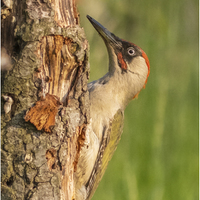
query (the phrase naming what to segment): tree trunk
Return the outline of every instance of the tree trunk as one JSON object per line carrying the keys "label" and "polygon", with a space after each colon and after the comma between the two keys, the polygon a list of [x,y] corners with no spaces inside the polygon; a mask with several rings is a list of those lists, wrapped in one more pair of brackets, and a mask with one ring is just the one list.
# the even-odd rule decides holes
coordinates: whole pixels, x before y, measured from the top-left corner
{"label": "tree trunk", "polygon": [[79,153],[84,137],[86,127],[89,120],[89,97],[87,89],[87,84],[89,73],[88,57],[87,53],[88,49],[88,44],[85,38],[84,32],[79,25],[79,18],[75,4],[75,0],[54,0],[50,1],[34,0],[14,0],[8,1],[4,0],[2,8],[2,21],[1,25],[2,37],[2,46],[7,50],[7,54],[12,58],[12,69],[8,70],[8,68],[2,72],[2,112],[1,126],[2,130],[1,134],[2,150],[1,158],[2,172],[2,189],[1,196],[3,200],[12,199],[30,199],[35,200],[56,199],[69,200],[74,199],[74,189],[73,174],[76,169]]}

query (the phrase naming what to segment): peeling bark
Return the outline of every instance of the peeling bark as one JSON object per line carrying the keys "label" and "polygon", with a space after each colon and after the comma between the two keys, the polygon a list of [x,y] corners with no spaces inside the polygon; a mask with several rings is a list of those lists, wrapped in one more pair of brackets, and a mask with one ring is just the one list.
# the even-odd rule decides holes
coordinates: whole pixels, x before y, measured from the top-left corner
{"label": "peeling bark", "polygon": [[2,108],[1,112],[2,116],[1,123],[2,132],[1,136],[2,146],[2,169],[1,173],[2,179],[2,190],[1,195],[2,199],[32,199],[30,200],[61,199],[65,200],[74,199],[73,173],[76,169],[80,150],[89,119],[89,98],[87,88],[87,83],[89,74],[88,57],[88,45],[83,30],[79,25],[79,19],[74,0],[58,0],[49,1],[27,0],[18,0],[8,1],[4,0],[2,8],[2,45],[6,50],[12,61],[12,69],[2,72]]}
{"label": "peeling bark", "polygon": [[51,127],[55,125],[55,117],[58,112],[58,109],[61,104],[57,97],[58,96],[51,95],[47,93],[47,94],[38,101],[37,101],[35,106],[31,108],[24,118],[26,122],[29,121],[38,129],[36,130],[42,130],[42,129],[46,132],[50,133],[51,131]]}

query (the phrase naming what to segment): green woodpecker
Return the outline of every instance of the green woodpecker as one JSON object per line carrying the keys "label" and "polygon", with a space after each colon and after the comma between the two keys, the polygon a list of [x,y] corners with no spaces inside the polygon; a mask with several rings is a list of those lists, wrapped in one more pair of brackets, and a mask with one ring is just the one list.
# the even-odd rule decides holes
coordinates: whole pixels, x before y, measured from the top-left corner
{"label": "green woodpecker", "polygon": [[141,48],[134,44],[121,39],[116,36],[91,17],[86,16],[103,39],[107,48],[109,59],[109,71],[101,78],[88,84],[90,104],[90,122],[87,128],[85,138],[85,142],[80,152],[80,155],[75,174],[75,200],[85,200],[91,199],[107,167],[109,161],[112,157],[122,134],[123,126],[124,111],[128,103],[139,94],[142,88],[144,88],[150,72],[150,67],[148,58],[144,51]]}

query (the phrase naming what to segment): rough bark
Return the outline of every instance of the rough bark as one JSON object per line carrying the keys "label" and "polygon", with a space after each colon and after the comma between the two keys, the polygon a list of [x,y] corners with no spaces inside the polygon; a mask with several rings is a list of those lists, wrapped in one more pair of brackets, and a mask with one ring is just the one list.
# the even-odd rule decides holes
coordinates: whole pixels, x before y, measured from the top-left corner
{"label": "rough bark", "polygon": [[79,25],[79,19],[74,0],[55,0],[51,1],[31,0],[16,0],[10,1],[4,0],[2,8],[2,21],[1,25],[2,41],[2,46],[6,49],[8,54],[12,59],[12,69],[3,71],[2,74],[2,94],[1,145],[2,189],[1,196],[3,200],[12,199],[23,199],[40,200],[61,199],[65,200],[74,199],[74,194],[73,175],[78,159],[79,153],[89,118],[89,110],[87,84],[89,71],[87,54],[88,46],[83,30]]}

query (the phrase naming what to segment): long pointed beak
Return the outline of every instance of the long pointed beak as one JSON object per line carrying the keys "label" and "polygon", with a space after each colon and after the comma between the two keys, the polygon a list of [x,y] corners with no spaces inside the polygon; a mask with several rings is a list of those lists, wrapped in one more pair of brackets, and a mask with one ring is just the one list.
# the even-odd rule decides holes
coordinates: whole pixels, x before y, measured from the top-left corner
{"label": "long pointed beak", "polygon": [[109,44],[115,48],[121,48],[122,46],[121,42],[120,42],[116,40],[117,38],[120,39],[117,37],[112,33],[107,30],[107,29],[94,19],[88,15],[87,16],[88,19],[97,31],[104,40],[105,42]]}

